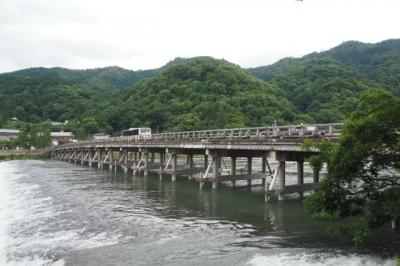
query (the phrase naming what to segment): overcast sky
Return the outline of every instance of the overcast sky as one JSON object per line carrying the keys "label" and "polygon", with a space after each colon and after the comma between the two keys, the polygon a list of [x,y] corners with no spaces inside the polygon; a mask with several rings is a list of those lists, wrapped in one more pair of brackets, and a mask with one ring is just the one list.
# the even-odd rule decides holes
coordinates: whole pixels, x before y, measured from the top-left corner
{"label": "overcast sky", "polygon": [[357,40],[365,42],[377,42],[390,38],[400,38],[400,0],[394,0],[195,0],[114,0],[110,1],[92,0],[0,0],[0,73],[24,68],[42,66],[49,67],[58,66],[81,69],[115,65],[134,70],[160,67],[176,57],[190,57],[204,55],[222,58],[245,67],[251,67],[270,64],[284,57],[291,56],[298,57],[314,51],[326,50],[348,40]]}

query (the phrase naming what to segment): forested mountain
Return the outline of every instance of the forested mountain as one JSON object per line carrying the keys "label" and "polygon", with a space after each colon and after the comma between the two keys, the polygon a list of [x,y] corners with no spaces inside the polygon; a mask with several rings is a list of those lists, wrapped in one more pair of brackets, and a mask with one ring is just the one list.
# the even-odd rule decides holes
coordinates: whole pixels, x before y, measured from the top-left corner
{"label": "forested mountain", "polygon": [[285,58],[270,66],[248,69],[248,71],[257,77],[274,84],[285,91],[288,95],[289,99],[300,111],[312,116],[314,121],[323,122],[329,122],[341,120],[355,108],[361,92],[376,88],[383,88],[392,92],[396,95],[400,95],[400,40],[390,40],[375,44],[366,44],[352,41],[344,43],[326,52],[309,54],[301,58]]}
{"label": "forested mountain", "polygon": [[58,67],[52,68],[31,68],[0,75],[0,77],[5,76],[37,78],[47,78],[60,79],[73,82],[79,85],[85,86],[94,89],[105,91],[119,90],[134,86],[138,81],[151,76],[157,71],[155,70],[144,70],[134,71],[125,69],[118,67],[109,67],[92,69],[82,70],[72,70]]}
{"label": "forested mountain", "polygon": [[[0,127],[8,118],[15,117],[22,121],[35,123],[47,120],[55,121],[74,120],[79,121],[86,117],[98,117],[111,105],[121,101],[124,96],[127,89],[132,87],[139,81],[155,74],[158,70],[132,71],[117,67],[102,68],[85,70],[73,70],[61,68],[31,68],[9,73],[0,74]],[[97,119],[100,125],[104,125],[100,119]]]}
{"label": "forested mountain", "polygon": [[342,64],[357,70],[359,73],[367,75],[368,78],[381,84],[385,89],[390,90],[400,97],[400,39],[393,39],[374,44],[367,44],[353,41],[344,43],[328,51],[318,54],[313,54],[309,57],[313,56],[322,58],[327,57],[333,58]]}
{"label": "forested mountain", "polygon": [[199,57],[195,58],[175,60],[161,69],[160,73],[152,78],[144,80],[131,89],[128,100],[122,105],[108,112],[112,114],[108,119],[114,128],[122,128],[128,125],[136,126],[147,125],[158,131],[167,130],[183,130],[213,128],[253,126],[270,124],[275,120],[281,123],[292,121],[296,119],[301,119],[301,115],[287,99],[285,93],[278,87],[258,79],[252,76],[238,66],[223,60],[218,60],[208,57]]}
{"label": "forested mountain", "polygon": [[187,59],[177,58],[158,70],[131,71],[116,67],[82,70],[72,70],[61,68],[32,68],[4,74],[0,74],[0,126],[11,117],[17,117],[20,121],[31,122],[74,120],[68,131],[78,127],[82,135],[99,131],[117,132],[127,127],[150,126],[156,131],[268,125],[276,121],[280,124],[285,123],[312,122],[335,122],[343,120],[356,106],[361,93],[367,90],[381,88],[391,91],[396,95],[400,95],[400,40],[390,40],[375,44],[367,44],[356,42],[346,42],[328,51],[310,54],[301,58],[285,58],[272,65],[245,70],[229,62],[208,57],[200,57]]}

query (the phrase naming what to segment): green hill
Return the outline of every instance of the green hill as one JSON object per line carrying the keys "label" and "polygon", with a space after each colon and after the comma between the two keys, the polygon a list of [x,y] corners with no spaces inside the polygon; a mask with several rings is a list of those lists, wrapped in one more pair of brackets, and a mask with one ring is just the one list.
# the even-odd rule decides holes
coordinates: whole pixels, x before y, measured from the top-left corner
{"label": "green hill", "polygon": [[268,125],[276,121],[280,124],[292,122],[337,122],[343,120],[356,106],[361,93],[367,90],[381,88],[391,91],[396,95],[400,95],[400,40],[389,40],[376,44],[366,44],[352,41],[344,43],[328,51],[310,54],[300,58],[285,58],[272,65],[244,70],[238,66],[223,60],[214,59],[210,57],[178,58],[158,70],[133,71],[116,67],[82,70],[72,70],[61,68],[32,68],[4,74],[0,74],[0,126],[11,117],[27,122],[75,120],[73,125],[80,127],[81,133],[106,130],[111,132],[134,126],[151,126],[155,131],[180,130]]}
{"label": "green hill", "polygon": [[4,121],[16,116],[19,120],[27,122],[38,122],[48,120],[57,121],[70,120],[74,119],[79,120],[87,116],[98,116],[110,105],[120,101],[127,89],[132,87],[138,82],[155,74],[156,70],[132,71],[117,67],[102,68],[85,70],[73,70],[61,68],[31,68],[4,74],[0,74],[0,121]]}
{"label": "green hill", "polygon": [[108,118],[109,123],[115,128],[122,128],[128,126],[149,126],[156,130],[182,130],[216,128],[252,126],[269,125],[275,120],[282,123],[298,119],[297,111],[287,99],[286,94],[276,86],[265,82],[252,76],[238,66],[223,60],[218,60],[208,57],[198,57],[196,58],[175,60],[162,68],[156,76],[142,81],[129,91],[129,98],[119,107],[113,107]]}
{"label": "green hill", "polygon": [[366,44],[352,41],[344,43],[330,50],[320,53],[313,53],[300,58],[285,58],[272,65],[248,69],[250,73],[257,77],[274,84],[286,92],[290,101],[301,111],[313,117],[314,122],[329,122],[340,121],[354,109],[357,103],[359,94],[366,90],[381,88],[391,91],[396,95],[400,95],[400,40],[389,40],[375,44]]}
{"label": "green hill", "polygon": [[0,76],[13,76],[35,78],[47,78],[60,79],[73,82],[79,85],[85,86],[94,89],[105,91],[119,90],[134,86],[139,81],[145,78],[151,77],[157,70],[144,70],[134,71],[125,69],[118,67],[109,67],[92,69],[82,70],[74,70],[56,67],[54,68],[46,68],[40,67],[38,68],[31,68],[13,72],[0,75]]}

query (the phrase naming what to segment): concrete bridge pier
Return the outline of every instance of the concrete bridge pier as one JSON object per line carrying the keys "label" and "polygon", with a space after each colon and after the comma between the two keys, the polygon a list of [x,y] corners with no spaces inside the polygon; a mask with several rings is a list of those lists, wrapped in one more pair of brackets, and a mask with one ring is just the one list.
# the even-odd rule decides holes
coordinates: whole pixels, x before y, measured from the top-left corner
{"label": "concrete bridge pier", "polygon": [[218,187],[218,161],[220,158],[214,155],[213,155],[211,159],[212,161],[212,189],[217,189]]}
{"label": "concrete bridge pier", "polygon": [[82,166],[84,163],[84,150],[82,149],[79,154],[80,156],[80,162]]}
{"label": "concrete bridge pier", "polygon": [[138,155],[137,151],[134,151],[134,160],[133,158],[134,162],[134,167],[136,165],[138,157]]}
{"label": "concrete bridge pier", "polygon": [[125,147],[123,155],[124,156],[123,159],[123,167],[124,173],[127,173],[128,171],[128,162],[129,156],[129,152]]}
{"label": "concrete bridge pier", "polygon": [[285,161],[279,161],[279,185],[278,200],[285,200]]}
{"label": "concrete bridge pier", "polygon": [[98,168],[103,169],[103,151],[102,149],[98,149]]}
{"label": "concrete bridge pier", "polygon": [[161,152],[160,153],[160,160],[159,158],[160,162],[159,173],[159,177],[160,181],[162,181],[162,177],[163,173],[162,173],[164,169],[164,163],[165,153]]}
{"label": "concrete bridge pier", "polygon": [[93,153],[92,149],[89,149],[88,152],[88,161],[89,159],[88,163],[89,167],[92,167],[92,163],[93,157],[94,156]]}
{"label": "concrete bridge pier", "polygon": [[[236,160],[237,160],[236,156],[232,156],[234,157],[231,157],[231,174],[232,176],[236,176]],[[231,181],[232,187],[236,187],[236,180],[233,180]]]}
{"label": "concrete bridge pier", "polygon": [[[264,174],[266,174],[266,160],[267,160],[266,156],[265,156],[261,158],[261,172]],[[262,180],[262,186],[265,187],[266,181],[266,175]]]}
{"label": "concrete bridge pier", "polygon": [[[250,175],[252,174],[252,157],[247,157],[247,174]],[[251,179],[247,179],[247,186],[251,187],[250,186],[252,185],[252,181]]]}
{"label": "concrete bridge pier", "polygon": [[148,168],[149,156],[149,152],[146,150],[144,153],[144,175],[145,177],[148,176]]}
{"label": "concrete bridge pier", "polygon": [[175,151],[171,154],[172,158],[172,181],[176,181],[176,177],[177,163],[177,152]]}
{"label": "concrete bridge pier", "polygon": [[194,165],[193,154],[191,153],[189,154],[188,155],[188,159],[189,169],[189,173],[188,177],[190,180],[193,176]]}
{"label": "concrete bridge pier", "polygon": [[113,156],[113,150],[111,147],[108,152],[109,154],[109,170],[111,171],[113,167],[113,159],[114,161]]}
{"label": "concrete bridge pier", "polygon": [[[304,184],[304,160],[298,160],[297,163],[297,175],[298,173],[297,180],[297,184],[300,186]],[[302,199],[304,195],[303,191],[300,191],[299,194],[299,198]]]}

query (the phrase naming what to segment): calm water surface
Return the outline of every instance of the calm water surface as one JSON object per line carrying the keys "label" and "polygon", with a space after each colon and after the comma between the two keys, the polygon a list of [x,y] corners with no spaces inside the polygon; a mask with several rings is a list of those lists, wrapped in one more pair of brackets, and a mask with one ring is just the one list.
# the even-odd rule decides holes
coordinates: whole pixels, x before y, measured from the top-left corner
{"label": "calm water surface", "polygon": [[[12,161],[0,163],[0,265],[53,265],[107,265],[391,265],[395,264],[394,256],[399,249],[400,238],[388,228],[384,228],[371,237],[364,247],[354,247],[349,240],[325,234],[327,224],[313,220],[304,212],[301,201],[294,199],[281,202],[274,200],[265,205],[260,187],[251,188],[222,186],[214,192],[209,187],[199,192],[198,184],[182,176],[174,183],[167,177],[160,183],[158,176],[145,177],[105,170],[56,161]],[[288,164],[287,183],[293,183],[295,179],[295,165]],[[306,171],[306,180],[311,178],[311,173]]]}

